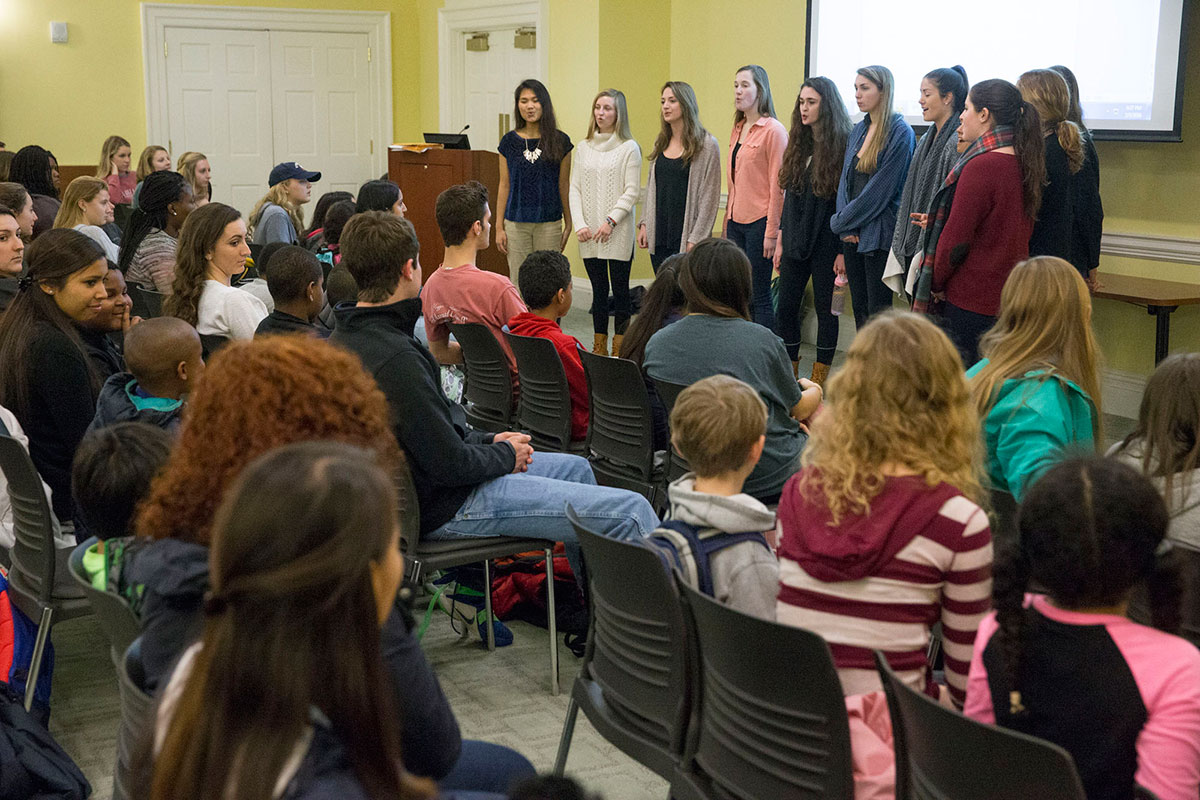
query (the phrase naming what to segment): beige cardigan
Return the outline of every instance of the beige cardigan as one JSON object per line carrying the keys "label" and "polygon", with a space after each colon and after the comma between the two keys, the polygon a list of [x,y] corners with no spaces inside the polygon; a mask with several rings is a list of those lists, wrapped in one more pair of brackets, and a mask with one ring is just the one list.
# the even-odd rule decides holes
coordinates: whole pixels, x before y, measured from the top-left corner
{"label": "beige cardigan", "polygon": [[[678,252],[685,252],[689,243],[694,244],[712,235],[719,204],[721,183],[720,150],[716,138],[709,134],[702,149],[693,159],[690,165],[684,216],[683,235]],[[646,194],[639,226],[645,225],[650,254],[654,254],[655,242],[656,185],[654,166],[651,161]]]}

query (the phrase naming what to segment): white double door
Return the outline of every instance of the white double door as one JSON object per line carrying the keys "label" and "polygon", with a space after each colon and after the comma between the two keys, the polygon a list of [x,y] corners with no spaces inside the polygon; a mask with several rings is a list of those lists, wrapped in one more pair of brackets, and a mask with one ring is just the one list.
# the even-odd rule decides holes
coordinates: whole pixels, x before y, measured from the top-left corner
{"label": "white double door", "polygon": [[371,130],[370,87],[367,34],[290,31],[241,30],[180,27],[166,29],[169,144],[174,159],[187,150],[203,152],[210,161],[215,200],[229,204],[247,214],[266,191],[270,169],[277,163],[291,160],[324,176],[314,188],[314,199],[324,192],[339,189],[352,192],[373,176],[376,162]]}
{"label": "white double door", "polygon": [[467,132],[472,149],[496,151],[501,136],[513,127],[514,89],[524,79],[537,77],[537,51],[533,49],[521,49],[514,46],[515,28],[489,31],[487,51],[466,51],[461,75],[465,78],[460,96],[465,100],[463,121],[457,123],[452,133],[469,123],[471,127]]}

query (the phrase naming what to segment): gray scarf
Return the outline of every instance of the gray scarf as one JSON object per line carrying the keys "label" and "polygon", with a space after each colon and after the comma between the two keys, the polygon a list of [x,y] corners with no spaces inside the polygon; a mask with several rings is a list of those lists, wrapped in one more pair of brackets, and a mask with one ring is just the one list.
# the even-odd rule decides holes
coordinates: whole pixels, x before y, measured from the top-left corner
{"label": "gray scarf", "polygon": [[957,145],[957,130],[959,126],[959,114],[953,114],[935,134],[932,126],[923,134],[916,147],[901,197],[891,249],[900,263],[906,268],[915,254],[921,249],[920,242],[923,231],[920,227],[912,224],[908,216],[912,213],[927,213],[930,203],[958,158]]}

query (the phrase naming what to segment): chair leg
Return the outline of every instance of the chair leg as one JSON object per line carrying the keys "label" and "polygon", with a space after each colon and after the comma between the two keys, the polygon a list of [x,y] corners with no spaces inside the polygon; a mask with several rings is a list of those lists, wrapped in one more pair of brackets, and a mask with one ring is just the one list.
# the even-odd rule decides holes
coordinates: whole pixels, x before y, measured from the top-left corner
{"label": "chair leg", "polygon": [[550,669],[551,695],[556,697],[559,693],[559,657],[557,639],[556,608],[553,557],[553,551],[550,547],[545,552],[546,560],[548,621],[550,645]]}
{"label": "chair leg", "polygon": [[484,579],[485,585],[484,589],[485,611],[487,629],[486,634],[487,649],[490,651],[495,651],[494,621],[492,607],[492,600],[490,566],[490,561],[484,561]]}
{"label": "chair leg", "polygon": [[555,762],[553,769],[553,774],[559,777],[563,775],[572,739],[579,708],[573,696],[569,702]]}
{"label": "chair leg", "polygon": [[43,657],[46,641],[49,634],[53,609],[45,606],[42,611],[28,673],[24,702],[24,706],[27,713],[31,708],[35,694],[37,681],[39,676],[41,661]]}
{"label": "chair leg", "polygon": [[410,580],[413,583],[418,585],[422,569],[422,562],[415,559],[409,559],[409,566]]}

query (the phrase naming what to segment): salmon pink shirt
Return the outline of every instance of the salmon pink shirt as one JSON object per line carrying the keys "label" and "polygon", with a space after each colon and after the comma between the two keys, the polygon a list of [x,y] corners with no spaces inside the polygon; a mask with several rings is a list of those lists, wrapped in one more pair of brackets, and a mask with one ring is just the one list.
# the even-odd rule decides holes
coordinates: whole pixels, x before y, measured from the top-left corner
{"label": "salmon pink shirt", "polygon": [[787,130],[779,120],[772,117],[762,116],[754,123],[740,147],[734,164],[733,153],[745,124],[744,120],[735,124],[732,131],[728,151],[728,160],[731,166],[727,174],[728,188],[725,222],[732,221],[745,224],[767,217],[765,240],[774,241],[778,234],[783,202],[783,191],[779,184],[779,172],[788,141]]}

